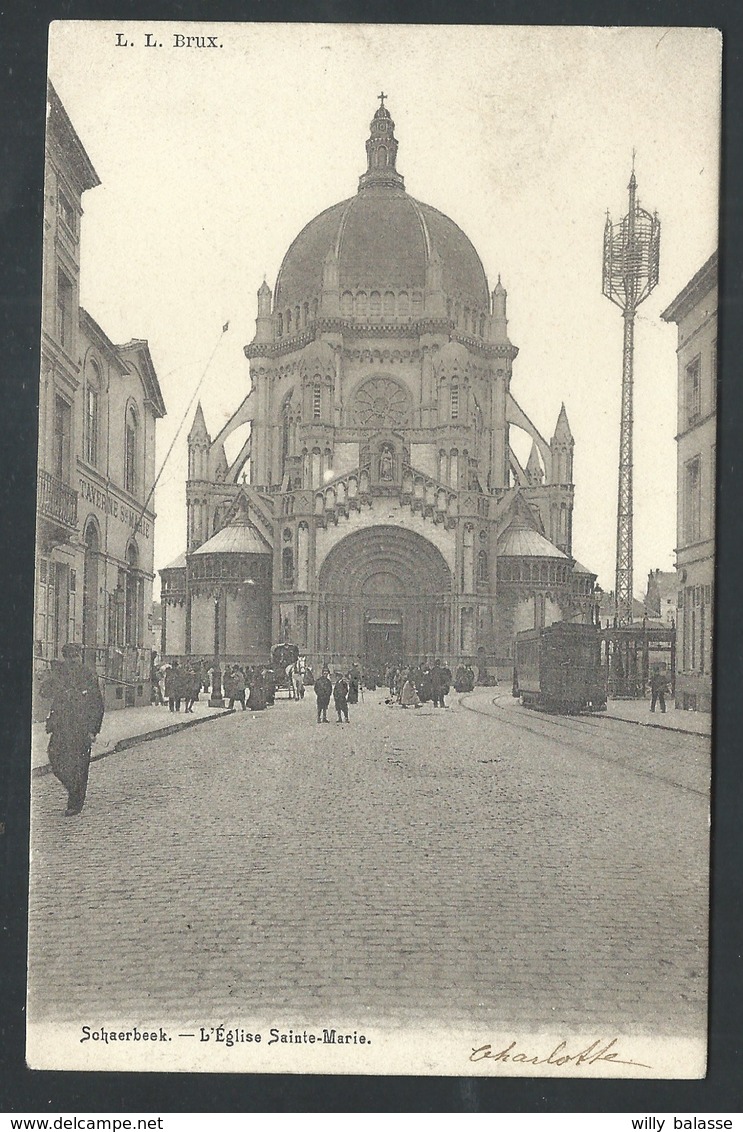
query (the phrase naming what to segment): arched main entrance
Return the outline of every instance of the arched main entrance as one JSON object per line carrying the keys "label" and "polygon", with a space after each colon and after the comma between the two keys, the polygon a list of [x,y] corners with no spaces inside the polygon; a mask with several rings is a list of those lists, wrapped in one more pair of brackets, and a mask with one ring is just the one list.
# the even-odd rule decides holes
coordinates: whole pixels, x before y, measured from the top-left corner
{"label": "arched main entrance", "polygon": [[320,570],[319,652],[337,663],[363,656],[368,664],[379,666],[402,660],[409,662],[451,652],[452,575],[440,551],[421,535],[400,527],[376,526],[347,536],[329,553]]}

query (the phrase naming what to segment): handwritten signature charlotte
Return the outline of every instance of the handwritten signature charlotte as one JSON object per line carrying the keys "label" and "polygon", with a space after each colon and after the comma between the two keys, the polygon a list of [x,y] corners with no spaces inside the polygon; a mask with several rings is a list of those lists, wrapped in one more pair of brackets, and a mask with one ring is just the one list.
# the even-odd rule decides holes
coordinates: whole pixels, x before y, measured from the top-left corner
{"label": "handwritten signature charlotte", "polygon": [[517,1039],[501,1049],[494,1049],[491,1043],[472,1050],[469,1060],[475,1062],[486,1060],[503,1063],[507,1062],[534,1066],[545,1065],[562,1067],[571,1064],[581,1067],[603,1062],[640,1068],[651,1069],[650,1065],[621,1057],[617,1037],[605,1042],[600,1038],[577,1052],[570,1052],[566,1041],[559,1042],[547,1056],[519,1050]]}

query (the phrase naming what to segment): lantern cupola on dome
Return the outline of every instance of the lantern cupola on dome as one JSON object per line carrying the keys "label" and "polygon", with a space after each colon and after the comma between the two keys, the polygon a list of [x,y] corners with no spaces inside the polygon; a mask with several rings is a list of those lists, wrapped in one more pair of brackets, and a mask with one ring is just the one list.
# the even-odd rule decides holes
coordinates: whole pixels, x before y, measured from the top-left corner
{"label": "lantern cupola on dome", "polygon": [[386,95],[382,92],[379,96],[380,106],[375,113],[370,126],[370,136],[366,142],[366,147],[368,167],[366,173],[361,176],[359,182],[359,192],[363,191],[371,187],[404,188],[404,179],[396,169],[396,160],[398,143],[394,135],[394,122],[384,103]]}

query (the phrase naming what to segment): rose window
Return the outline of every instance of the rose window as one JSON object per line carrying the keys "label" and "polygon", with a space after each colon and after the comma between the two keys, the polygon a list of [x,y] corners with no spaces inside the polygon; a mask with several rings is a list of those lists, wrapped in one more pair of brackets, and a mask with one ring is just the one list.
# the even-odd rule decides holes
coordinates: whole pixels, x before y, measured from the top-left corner
{"label": "rose window", "polygon": [[363,384],[356,393],[354,417],[357,424],[370,428],[398,428],[409,424],[411,406],[410,397],[407,391],[395,381],[385,378],[372,378]]}

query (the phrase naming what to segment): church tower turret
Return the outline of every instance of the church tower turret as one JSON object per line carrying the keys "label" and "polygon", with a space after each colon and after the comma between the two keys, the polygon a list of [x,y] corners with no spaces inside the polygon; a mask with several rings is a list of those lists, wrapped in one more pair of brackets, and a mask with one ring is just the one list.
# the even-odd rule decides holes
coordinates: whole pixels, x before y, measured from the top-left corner
{"label": "church tower turret", "polygon": [[507,316],[506,312],[507,304],[507,290],[503,287],[499,274],[497,284],[492,293],[492,337],[495,342],[508,342],[507,329]]}
{"label": "church tower turret", "polygon": [[396,160],[398,143],[394,135],[394,122],[384,103],[386,95],[382,93],[378,96],[381,103],[374,116],[370,125],[370,136],[366,142],[367,160],[368,164],[366,173],[361,176],[359,182],[359,191],[374,186],[380,186],[404,189],[404,179],[396,169]]}
{"label": "church tower turret", "polygon": [[569,425],[564,403],[563,402],[558,418],[550,445],[553,457],[552,482],[556,484],[567,485],[573,483],[573,458],[574,440]]}
{"label": "church tower turret", "polygon": [[258,305],[257,312],[255,342],[266,343],[272,341],[274,336],[271,308],[272,296],[271,289],[264,278],[263,282],[257,293]]}
{"label": "church tower turret", "polygon": [[198,402],[193,424],[188,436],[188,480],[205,480],[209,479],[208,464],[208,458],[211,438],[207,430],[201,402]]}

